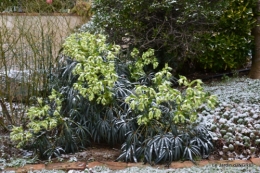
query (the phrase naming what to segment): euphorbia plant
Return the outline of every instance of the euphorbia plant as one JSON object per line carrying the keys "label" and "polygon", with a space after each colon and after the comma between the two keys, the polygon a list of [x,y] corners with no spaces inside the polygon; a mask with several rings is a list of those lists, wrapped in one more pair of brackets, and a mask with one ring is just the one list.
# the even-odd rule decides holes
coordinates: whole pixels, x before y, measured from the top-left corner
{"label": "euphorbia plant", "polygon": [[112,96],[112,91],[114,84],[117,80],[117,75],[115,71],[115,58],[119,51],[119,46],[106,44],[106,37],[102,35],[93,35],[89,33],[77,33],[71,35],[67,40],[64,45],[64,53],[72,57],[74,61],[77,61],[77,65],[73,71],[74,75],[79,75],[78,80],[73,86],[77,90],[85,97],[87,97],[90,101],[94,100],[98,103],[105,105],[111,102]]}
{"label": "euphorbia plant", "polygon": [[154,78],[152,79],[153,87],[148,87],[145,85],[136,85],[135,92],[127,97],[126,101],[130,106],[134,110],[140,113],[138,117],[138,124],[147,124],[150,120],[155,119],[159,119],[161,116],[161,110],[160,108],[161,104],[166,103],[170,104],[175,103],[176,106],[171,108],[172,110],[173,118],[172,120],[176,123],[183,123],[187,120],[193,122],[197,119],[197,113],[196,111],[202,104],[207,103],[210,108],[213,108],[216,103],[216,96],[210,95],[203,91],[202,82],[201,80],[195,80],[191,82],[188,82],[187,78],[181,75],[179,81],[178,79],[179,84],[187,88],[183,93],[178,90],[173,88],[170,79],[172,76],[170,72],[171,68],[166,64],[165,68],[163,68],[160,72],[156,73]]}

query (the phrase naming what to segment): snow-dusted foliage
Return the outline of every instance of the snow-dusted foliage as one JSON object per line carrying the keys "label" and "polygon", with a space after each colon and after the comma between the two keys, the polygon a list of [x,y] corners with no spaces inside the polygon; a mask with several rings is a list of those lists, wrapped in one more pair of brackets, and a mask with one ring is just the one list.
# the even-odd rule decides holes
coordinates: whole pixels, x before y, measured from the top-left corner
{"label": "snow-dusted foliage", "polygon": [[260,104],[259,106],[260,98],[260,80],[255,80],[244,78],[235,78],[227,82],[213,83],[205,86],[205,90],[217,96],[219,100],[219,103],[213,111],[204,106],[201,108],[201,112],[198,116],[198,120],[204,124],[206,124],[208,129],[215,133],[215,143],[220,155],[224,158],[231,159],[242,159],[251,155],[258,156],[259,151],[260,137]]}

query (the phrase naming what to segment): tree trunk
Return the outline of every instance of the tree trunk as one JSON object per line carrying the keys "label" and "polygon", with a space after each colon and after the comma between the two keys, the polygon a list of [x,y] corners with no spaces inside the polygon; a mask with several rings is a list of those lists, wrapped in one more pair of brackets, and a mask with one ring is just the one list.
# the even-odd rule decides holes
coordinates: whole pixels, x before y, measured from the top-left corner
{"label": "tree trunk", "polygon": [[252,64],[251,69],[249,74],[249,78],[256,79],[260,79],[260,14],[259,16],[260,10],[260,0],[258,0],[256,10],[255,8],[254,12],[257,22],[257,24],[253,30],[254,42],[255,46],[252,55]]}

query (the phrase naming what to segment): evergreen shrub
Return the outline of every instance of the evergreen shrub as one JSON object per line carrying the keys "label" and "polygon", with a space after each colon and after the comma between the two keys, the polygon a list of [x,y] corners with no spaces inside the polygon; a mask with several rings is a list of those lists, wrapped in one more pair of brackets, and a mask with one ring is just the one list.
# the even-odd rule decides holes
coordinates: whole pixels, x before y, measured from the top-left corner
{"label": "evergreen shrub", "polygon": [[199,79],[190,82],[182,75],[177,82],[184,87],[183,92],[172,87],[173,78],[170,72],[170,67],[166,64],[162,70],[156,73],[147,72],[145,67],[151,64],[155,69],[158,64],[152,48],[141,54],[136,48],[130,53],[123,53],[118,45],[108,44],[105,35],[85,33],[76,33],[67,38],[64,44],[63,61],[60,62],[60,72],[57,78],[57,85],[48,99],[38,99],[38,104],[28,109],[28,124],[24,127],[20,126],[12,128],[11,139],[20,147],[29,147],[44,158],[51,158],[65,152],[74,152],[80,150],[94,142],[105,143],[114,146],[118,143],[122,144],[122,153],[118,159],[128,162],[144,161],[149,163],[170,162],[174,160],[186,159],[194,161],[194,157],[207,157],[213,148],[211,135],[203,125],[194,123],[197,117],[197,110],[203,103],[213,108],[217,101],[216,97],[203,91],[202,83]]}

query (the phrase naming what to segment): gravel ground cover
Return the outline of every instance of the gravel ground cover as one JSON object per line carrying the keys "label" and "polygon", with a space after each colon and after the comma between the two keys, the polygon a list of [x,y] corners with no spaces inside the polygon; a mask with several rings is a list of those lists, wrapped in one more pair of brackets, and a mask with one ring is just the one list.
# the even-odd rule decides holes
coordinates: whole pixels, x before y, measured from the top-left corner
{"label": "gravel ground cover", "polygon": [[[83,171],[79,171],[71,170],[67,172],[70,173],[152,173],[202,173],[200,172],[209,173],[259,173],[260,171],[260,167],[255,166],[243,167],[223,167],[219,166],[209,165],[207,166],[201,167],[197,167],[195,166],[190,168],[174,169],[159,169],[148,167],[143,168],[133,167],[122,170],[111,170],[105,167],[98,166],[93,168],[94,169],[87,169]],[[65,171],[57,170],[43,170],[41,171],[31,171],[27,173],[66,173]],[[15,173],[10,171],[8,172],[4,172],[7,173]]]}
{"label": "gravel ground cover", "polygon": [[[114,171],[108,169],[103,167],[95,167],[95,168],[91,170],[87,170],[90,172],[91,171],[94,173],[102,172],[103,173],[153,173],[151,172],[156,173],[203,173],[201,172],[210,173],[225,173],[237,173],[241,172],[246,173],[258,173],[260,172],[260,168],[255,166],[249,167],[229,167],[211,166],[206,166],[202,167],[196,167],[177,169],[167,169],[161,170],[163,169],[157,169],[149,167],[143,168],[132,167],[124,170]],[[82,172],[78,172],[75,171],[70,173],[84,173]]]}

